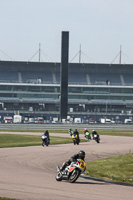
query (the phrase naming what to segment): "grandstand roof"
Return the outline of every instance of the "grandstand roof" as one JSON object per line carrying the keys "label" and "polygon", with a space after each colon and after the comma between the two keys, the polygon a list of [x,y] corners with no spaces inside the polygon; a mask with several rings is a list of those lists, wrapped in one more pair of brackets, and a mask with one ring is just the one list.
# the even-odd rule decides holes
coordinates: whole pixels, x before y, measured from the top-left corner
{"label": "grandstand roof", "polygon": [[[89,63],[83,64],[85,63],[69,63],[68,68],[69,66],[69,71],[86,71],[98,73],[102,71],[104,73],[133,73],[133,64],[103,64],[93,63]],[[10,71],[17,71],[21,70],[28,71],[30,70],[35,71],[52,70],[59,71],[61,63],[47,62],[35,62],[11,61],[0,61],[0,71]]]}

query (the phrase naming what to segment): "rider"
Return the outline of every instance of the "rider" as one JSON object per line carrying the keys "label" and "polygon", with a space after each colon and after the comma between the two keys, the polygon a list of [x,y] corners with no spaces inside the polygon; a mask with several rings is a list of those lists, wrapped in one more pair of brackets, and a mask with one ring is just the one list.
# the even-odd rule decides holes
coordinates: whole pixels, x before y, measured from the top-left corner
{"label": "rider", "polygon": [[86,127],[84,130],[84,136],[87,131],[88,131]]}
{"label": "rider", "polygon": [[74,133],[74,132],[70,127],[69,132],[69,133],[71,137]]}
{"label": "rider", "polygon": [[92,130],[92,136],[94,140],[94,135],[95,133],[98,137],[100,135],[94,130]]}
{"label": "rider", "polygon": [[50,143],[50,139],[49,132],[50,131],[46,130],[43,135],[46,136],[47,136],[48,140],[49,145]]}
{"label": "rider", "polygon": [[74,134],[75,135],[77,135],[78,144],[80,142],[79,133],[77,130],[78,129],[75,129]]}
{"label": "rider", "polygon": [[84,135],[87,139],[91,139],[91,136],[89,130],[85,129],[84,131]]}
{"label": "rider", "polygon": [[61,172],[68,166],[72,163],[70,162],[76,162],[78,158],[79,159],[80,159],[84,160],[85,158],[85,152],[82,150],[80,150],[78,154],[73,155],[67,162],[63,163],[63,165],[60,169]]}

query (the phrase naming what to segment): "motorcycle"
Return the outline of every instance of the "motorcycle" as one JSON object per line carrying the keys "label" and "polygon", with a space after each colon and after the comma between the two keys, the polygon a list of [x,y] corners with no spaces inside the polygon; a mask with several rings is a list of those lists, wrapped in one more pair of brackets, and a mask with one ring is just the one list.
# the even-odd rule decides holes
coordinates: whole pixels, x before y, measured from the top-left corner
{"label": "motorcycle", "polygon": [[42,146],[46,146],[44,145],[48,146],[49,145],[49,141],[47,136],[43,135],[42,136]]}
{"label": "motorcycle", "polygon": [[72,133],[72,137],[71,135],[74,145],[76,144],[79,145],[79,140],[77,135],[73,134]]}
{"label": "motorcycle", "polygon": [[100,138],[98,134],[94,134],[93,137],[94,140],[98,143],[100,143]]}
{"label": "motorcycle", "polygon": [[85,138],[88,138],[86,139],[91,140],[91,137],[89,132],[86,132],[85,134]]}
{"label": "motorcycle", "polygon": [[71,183],[73,183],[77,180],[80,175],[81,174],[86,170],[86,166],[85,162],[81,159],[77,159],[77,161],[75,162],[71,162],[71,164],[65,168],[63,172],[60,171],[60,167],[58,165],[57,169],[56,180],[58,181],[67,180]]}

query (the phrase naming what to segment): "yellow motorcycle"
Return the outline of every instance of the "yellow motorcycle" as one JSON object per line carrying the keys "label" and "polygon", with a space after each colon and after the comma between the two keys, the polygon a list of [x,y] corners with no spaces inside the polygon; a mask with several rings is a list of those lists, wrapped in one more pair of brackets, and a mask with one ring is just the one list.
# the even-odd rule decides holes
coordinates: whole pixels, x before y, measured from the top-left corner
{"label": "yellow motorcycle", "polygon": [[71,135],[74,145],[76,144],[79,145],[79,140],[77,135],[76,134],[72,134],[72,137]]}

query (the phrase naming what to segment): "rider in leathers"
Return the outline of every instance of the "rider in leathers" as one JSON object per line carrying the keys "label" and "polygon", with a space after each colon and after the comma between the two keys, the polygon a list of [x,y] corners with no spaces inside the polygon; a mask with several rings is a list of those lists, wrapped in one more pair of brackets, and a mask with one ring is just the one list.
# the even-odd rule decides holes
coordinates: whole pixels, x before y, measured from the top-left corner
{"label": "rider in leathers", "polygon": [[74,134],[75,135],[77,135],[78,145],[80,141],[79,135],[79,131],[78,133],[77,129],[75,129]]}
{"label": "rider in leathers", "polygon": [[72,163],[70,162],[76,162],[78,158],[79,159],[80,159],[84,160],[85,158],[85,152],[81,150],[80,152],[79,150],[79,153],[72,156],[67,162],[63,163],[63,165],[60,169],[61,172],[68,166]]}
{"label": "rider in leathers", "polygon": [[50,144],[50,139],[49,132],[50,131],[46,130],[43,135],[46,136],[47,136],[48,140],[48,144]]}
{"label": "rider in leathers", "polygon": [[94,140],[94,134],[96,134],[98,138],[99,136],[99,134],[94,130],[92,130],[92,136]]}

